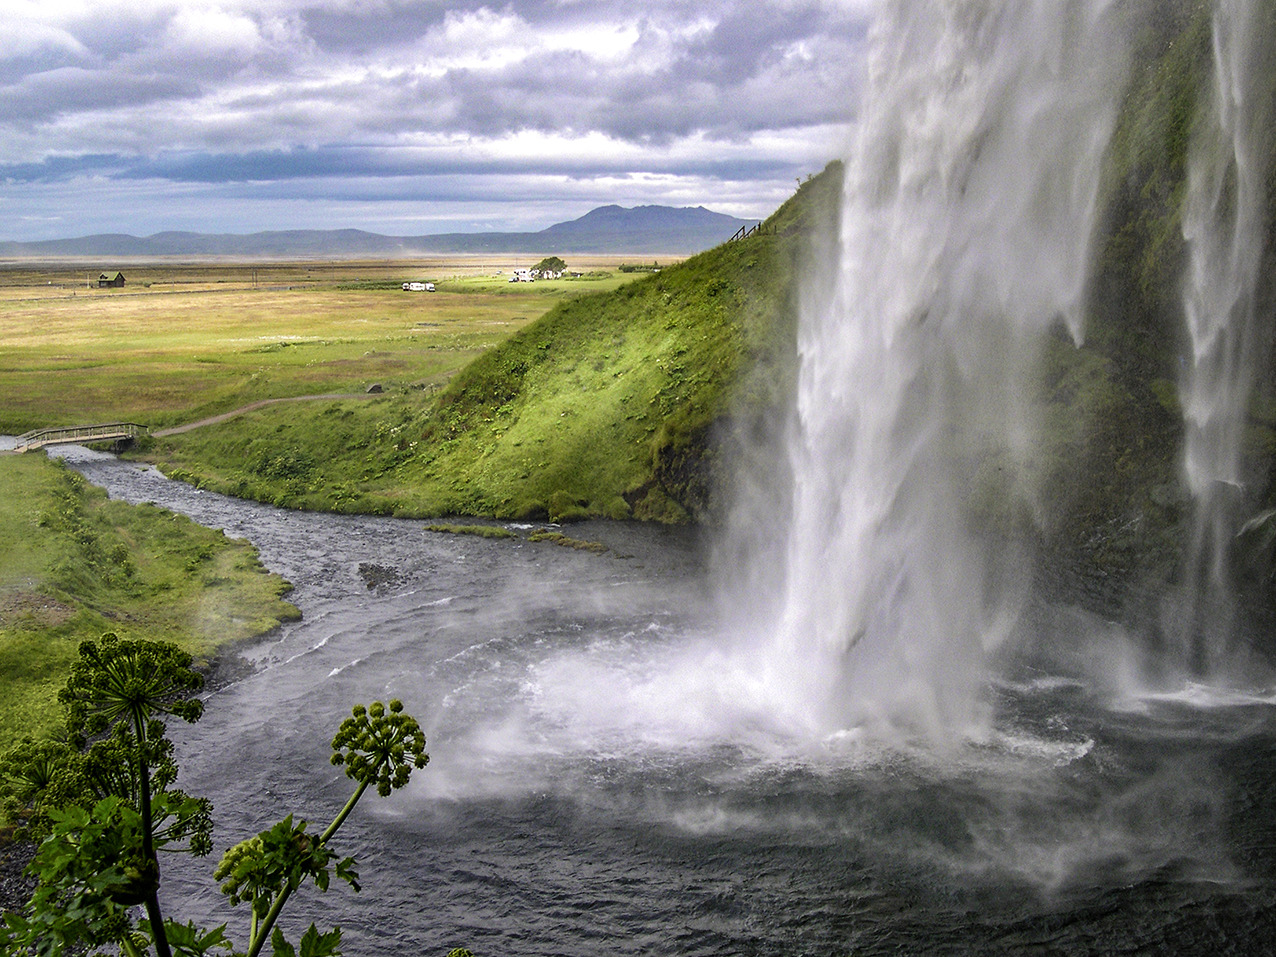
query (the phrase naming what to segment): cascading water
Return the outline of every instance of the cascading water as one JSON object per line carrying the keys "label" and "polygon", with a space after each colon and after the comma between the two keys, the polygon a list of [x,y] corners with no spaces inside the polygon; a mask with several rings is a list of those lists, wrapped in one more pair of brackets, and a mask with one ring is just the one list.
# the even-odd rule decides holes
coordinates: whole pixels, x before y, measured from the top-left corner
{"label": "cascading water", "polygon": [[1271,321],[1260,313],[1258,296],[1268,210],[1266,206],[1270,135],[1276,112],[1272,51],[1276,42],[1269,6],[1252,0],[1220,0],[1213,19],[1214,83],[1194,140],[1183,229],[1190,257],[1183,298],[1190,352],[1185,361],[1180,390],[1185,429],[1184,472],[1192,500],[1193,524],[1184,573],[1183,608],[1175,608],[1176,627],[1170,629],[1181,666],[1200,676],[1224,677],[1237,658],[1233,646],[1238,610],[1232,585],[1234,542],[1246,519],[1246,503],[1254,498],[1244,459],[1244,440],[1253,393],[1270,356]]}
{"label": "cascading water", "polygon": [[806,304],[800,319],[798,425],[791,449],[794,501],[782,603],[766,667],[778,701],[800,702],[812,727],[826,731],[866,726],[944,743],[980,735],[985,729],[986,656],[1012,627],[1023,591],[1025,558],[979,537],[964,508],[981,463],[1006,470],[1003,486],[1031,509],[1037,506],[1025,464],[1035,429],[1022,389],[1044,333],[1062,323],[1079,338],[1100,172],[1128,67],[1120,22],[1108,0],[910,2],[887,8],[878,26],[866,107],[847,166],[838,277],[830,297]]}
{"label": "cascading water", "polygon": [[[971,527],[971,490],[991,490],[1031,517],[1046,508],[1035,485],[1033,401],[1024,391],[1045,335],[1080,332],[1100,170],[1127,73],[1125,4],[1095,0],[901,0],[881,13],[870,94],[846,180],[835,281],[807,288],[801,328],[802,369],[790,468],[794,486],[778,604],[759,638],[730,642],[708,617],[698,552],[687,537],[620,523],[578,527],[573,534],[612,546],[598,554],[531,541],[436,534],[409,520],[285,512],[204,493],[113,458],[81,450],[77,469],[132,501],[155,501],[256,541],[266,561],[293,581],[304,618],[246,652],[261,671],[216,688],[200,724],[175,732],[186,789],[214,799],[219,841],[233,844],[287,811],[338,807],[348,792],[318,729],[338,723],[352,702],[401,697],[427,728],[431,766],[386,802],[360,808],[343,833],[374,891],[339,901],[349,953],[411,954],[463,944],[478,953],[587,957],[597,954],[752,954],[1265,953],[1276,934],[1276,698],[1250,693],[1148,694],[1132,705],[1058,671],[994,680],[993,648],[1017,627],[1029,561]],[[165,892],[204,926],[244,919],[211,890],[205,861],[165,863]],[[332,921],[334,900],[298,895],[295,930]],[[1239,218],[1231,200],[1195,213],[1200,236]],[[1209,242],[1193,253],[1208,275],[1232,247]],[[394,573],[373,591],[360,573],[365,562]],[[758,602],[773,595],[759,574]]]}

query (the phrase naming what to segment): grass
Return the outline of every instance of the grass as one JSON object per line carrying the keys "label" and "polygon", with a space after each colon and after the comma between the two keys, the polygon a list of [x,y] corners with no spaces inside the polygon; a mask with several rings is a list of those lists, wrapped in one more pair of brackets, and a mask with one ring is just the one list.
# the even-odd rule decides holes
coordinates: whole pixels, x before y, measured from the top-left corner
{"label": "grass", "polygon": [[608,551],[608,546],[597,541],[577,539],[552,530],[541,530],[528,535],[528,542],[545,542],[578,550],[600,553]]}
{"label": "grass", "polygon": [[674,522],[710,520],[731,470],[731,436],[742,431],[773,429],[794,367],[793,305],[795,265],[809,234],[836,203],[840,168],[807,183],[769,222],[766,234],[730,243],[654,273],[627,273],[633,282],[564,300],[468,364],[437,396],[423,389],[305,408],[264,408],[231,422],[156,441],[141,452],[171,474],[204,487],[289,507],[411,516],[469,515],[562,522],[594,517]]}
{"label": "grass", "polygon": [[150,505],[134,506],[111,500],[57,460],[28,456],[0,456],[0,751],[27,735],[41,736],[52,732],[62,717],[55,700],[80,641],[111,630],[123,636],[173,641],[204,659],[226,644],[261,634],[299,614],[284,598],[289,585],[260,566],[255,549],[246,541],[229,539],[184,517]]}
{"label": "grass", "polygon": [[472,535],[477,537],[493,539],[500,539],[517,538],[516,533],[502,526],[469,524],[430,524],[426,530],[437,533],[459,535]]}
{"label": "grass", "polygon": [[[123,268],[129,283],[122,289],[89,288],[79,265],[20,264],[0,270],[0,395],[0,432],[17,433],[40,427],[130,419],[160,429],[217,414],[263,399],[331,392],[362,392],[373,382],[390,389],[435,390],[470,360],[564,299],[588,291],[615,288],[633,278],[608,268],[595,277],[527,283],[508,283],[509,263],[474,258],[415,262],[296,263],[253,266],[239,263],[143,264]],[[408,279],[428,279],[437,285],[434,293],[404,292],[400,284]],[[578,260],[580,268],[612,265],[610,260]]]}

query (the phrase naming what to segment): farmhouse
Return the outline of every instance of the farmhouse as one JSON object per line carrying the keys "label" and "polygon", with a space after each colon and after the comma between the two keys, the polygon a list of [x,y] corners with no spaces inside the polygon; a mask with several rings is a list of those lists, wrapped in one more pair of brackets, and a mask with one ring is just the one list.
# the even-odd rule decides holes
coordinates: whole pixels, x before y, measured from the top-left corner
{"label": "farmhouse", "polygon": [[112,277],[105,273],[100,274],[98,281],[98,288],[117,288],[124,287],[126,281],[121,271],[117,273]]}

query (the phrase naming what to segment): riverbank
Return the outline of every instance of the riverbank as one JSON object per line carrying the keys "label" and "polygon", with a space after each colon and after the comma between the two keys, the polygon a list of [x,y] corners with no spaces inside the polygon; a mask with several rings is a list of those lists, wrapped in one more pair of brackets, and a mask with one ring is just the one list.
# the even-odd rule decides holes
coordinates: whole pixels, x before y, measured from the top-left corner
{"label": "riverbank", "polygon": [[285,597],[291,587],[282,577],[265,571],[252,545],[150,504],[132,505],[112,499],[57,460],[38,455],[0,457],[0,751],[28,736],[49,735],[62,719],[55,699],[81,641],[111,630],[125,637],[173,641],[204,661],[229,652],[239,641],[266,633],[301,614]]}

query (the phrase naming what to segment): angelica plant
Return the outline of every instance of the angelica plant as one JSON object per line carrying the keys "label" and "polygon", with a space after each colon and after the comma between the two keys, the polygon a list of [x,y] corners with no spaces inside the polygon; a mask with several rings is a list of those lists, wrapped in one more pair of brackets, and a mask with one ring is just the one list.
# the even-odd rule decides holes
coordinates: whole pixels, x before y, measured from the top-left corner
{"label": "angelica plant", "polygon": [[[353,857],[339,858],[329,843],[370,786],[384,797],[407,784],[412,770],[426,766],[425,736],[398,700],[355,707],[332,740],[332,763],[344,767],[356,788],[330,824],[316,835],[289,815],[272,827],[228,850],[213,875],[232,903],[250,903],[247,950],[238,952],[222,926],[211,930],[165,918],[159,903],[159,851],[179,851],[202,857],[211,851],[211,804],[172,787],[178,772],[164,719],[198,720],[204,708],[192,695],[203,684],[188,655],[171,644],[123,640],[110,633],[96,642],[85,642],[59,699],[67,709],[68,742],[44,744],[25,743],[0,758],[0,782],[9,812],[19,807],[42,842],[29,870],[40,882],[23,914],[6,914],[0,929],[0,955],[54,957],[81,947],[117,946],[125,957],[202,957],[218,952],[257,957],[269,941],[271,957],[331,957],[340,953],[340,928],[322,934],[312,923],[295,948],[274,924],[292,893],[308,880],[324,891],[334,876],[360,889]],[[145,918],[133,920],[136,907],[144,908]]]}
{"label": "angelica plant", "polygon": [[[274,827],[229,849],[214,875],[232,903],[251,902],[252,910],[247,957],[257,957],[268,938],[277,952],[274,924],[291,894],[308,878],[325,891],[333,873],[359,890],[353,859],[347,857],[328,870],[336,855],[327,845],[371,785],[383,797],[407,784],[413,769],[424,768],[430,758],[425,752],[425,737],[416,720],[404,713],[402,701],[392,700],[387,707],[378,701],[369,706],[356,705],[332,740],[332,764],[345,767],[346,775],[356,782],[355,790],[326,829],[315,838],[306,833],[306,821],[294,826],[290,815]],[[317,932],[313,924],[308,933]]]}

